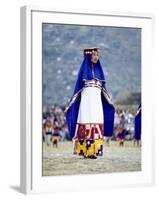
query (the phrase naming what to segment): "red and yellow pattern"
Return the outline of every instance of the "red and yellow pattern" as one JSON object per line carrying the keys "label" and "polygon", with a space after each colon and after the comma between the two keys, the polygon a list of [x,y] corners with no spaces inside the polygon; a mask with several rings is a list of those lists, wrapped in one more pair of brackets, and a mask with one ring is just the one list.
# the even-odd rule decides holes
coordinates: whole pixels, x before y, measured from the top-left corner
{"label": "red and yellow pattern", "polygon": [[78,155],[82,155],[85,157],[95,156],[95,157],[104,155],[103,154],[103,124],[99,124],[91,123],[93,124],[88,123],[90,124],[78,124],[77,137],[76,136],[77,143],[76,148],[76,152]]}

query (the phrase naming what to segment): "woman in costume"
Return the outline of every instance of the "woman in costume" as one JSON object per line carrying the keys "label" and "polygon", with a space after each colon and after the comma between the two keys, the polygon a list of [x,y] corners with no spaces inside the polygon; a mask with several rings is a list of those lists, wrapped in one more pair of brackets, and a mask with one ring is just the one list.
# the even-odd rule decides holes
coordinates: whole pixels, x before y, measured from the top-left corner
{"label": "woman in costume", "polygon": [[122,130],[118,133],[117,138],[119,142],[119,146],[123,146],[122,147],[124,146],[125,138],[128,134],[128,131],[124,128],[122,129],[120,129]]}
{"label": "woman in costume", "polygon": [[52,124],[50,120],[47,120],[45,126],[45,141],[48,147],[50,145],[52,133],[52,127],[53,129]]}
{"label": "woman in costume", "polygon": [[137,144],[138,148],[140,144],[141,147],[141,104],[140,104],[137,110],[135,117],[135,127],[134,142],[134,147],[136,142]]}
{"label": "woman in costume", "polygon": [[96,158],[103,155],[103,136],[111,137],[113,133],[114,123],[114,114],[115,110],[113,105],[111,101],[105,86],[105,79],[103,71],[99,59],[99,48],[92,48],[90,49],[84,49],[83,54],[84,52],[84,59],[81,66],[79,71],[77,80],[73,95],[68,105],[65,110],[67,123],[70,136],[71,139],[73,139],[75,146],[74,153],[85,156],[83,158]]}
{"label": "woman in costume", "polygon": [[60,138],[61,134],[60,136],[60,128],[58,122],[59,121],[55,118],[57,117],[55,117],[53,125],[52,141],[53,147],[56,146],[57,149]]}

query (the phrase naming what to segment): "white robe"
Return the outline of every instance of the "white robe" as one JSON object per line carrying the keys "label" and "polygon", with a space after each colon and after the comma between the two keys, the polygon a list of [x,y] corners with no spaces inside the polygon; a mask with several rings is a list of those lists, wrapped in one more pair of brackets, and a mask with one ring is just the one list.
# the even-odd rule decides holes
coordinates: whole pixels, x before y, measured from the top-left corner
{"label": "white robe", "polygon": [[104,119],[103,114],[103,110],[101,98],[101,89],[96,87],[87,87],[85,88],[84,88],[81,94],[81,99],[78,116],[77,123],[93,123],[97,124],[98,123],[102,123],[103,125]]}

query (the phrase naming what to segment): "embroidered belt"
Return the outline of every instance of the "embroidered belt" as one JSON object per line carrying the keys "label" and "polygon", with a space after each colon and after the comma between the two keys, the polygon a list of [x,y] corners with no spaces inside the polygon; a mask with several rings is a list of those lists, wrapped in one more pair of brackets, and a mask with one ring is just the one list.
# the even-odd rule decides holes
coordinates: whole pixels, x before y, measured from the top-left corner
{"label": "embroidered belt", "polygon": [[100,89],[102,89],[102,85],[100,81],[92,80],[88,81],[85,81],[84,83],[84,87],[96,87]]}

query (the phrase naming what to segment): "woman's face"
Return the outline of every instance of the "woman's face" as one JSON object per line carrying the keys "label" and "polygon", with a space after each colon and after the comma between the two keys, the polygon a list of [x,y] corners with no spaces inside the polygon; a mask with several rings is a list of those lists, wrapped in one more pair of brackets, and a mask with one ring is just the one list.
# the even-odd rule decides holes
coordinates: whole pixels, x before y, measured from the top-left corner
{"label": "woman's face", "polygon": [[95,62],[96,64],[99,59],[99,52],[95,51],[92,53],[91,62],[95,64]]}

